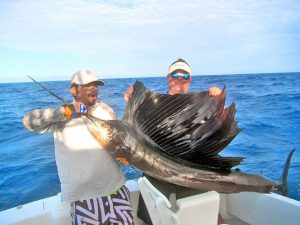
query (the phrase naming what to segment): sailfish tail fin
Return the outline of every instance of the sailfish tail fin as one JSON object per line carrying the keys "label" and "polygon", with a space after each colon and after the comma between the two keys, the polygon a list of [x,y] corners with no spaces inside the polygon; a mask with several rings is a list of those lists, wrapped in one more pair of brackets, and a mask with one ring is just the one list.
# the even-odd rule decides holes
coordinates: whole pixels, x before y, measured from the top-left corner
{"label": "sailfish tail fin", "polygon": [[287,180],[290,166],[290,162],[293,155],[296,149],[292,149],[289,154],[286,160],[285,165],[281,178],[281,182],[279,190],[283,196],[288,196],[288,182]]}

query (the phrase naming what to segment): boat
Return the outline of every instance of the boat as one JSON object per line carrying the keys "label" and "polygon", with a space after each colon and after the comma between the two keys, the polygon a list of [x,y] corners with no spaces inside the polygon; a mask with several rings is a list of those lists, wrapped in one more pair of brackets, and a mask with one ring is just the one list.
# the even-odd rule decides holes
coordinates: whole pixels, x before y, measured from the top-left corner
{"label": "boat", "polygon": [[[180,225],[199,224],[212,225],[217,224],[217,219],[219,213],[226,224],[235,225],[298,225],[300,220],[300,201],[285,197],[275,193],[265,194],[250,192],[245,192],[230,194],[220,194],[214,191],[211,191],[175,201],[175,206],[178,209],[174,209],[174,202],[172,203],[156,189],[151,184],[144,176],[136,180],[130,180],[125,183],[130,191],[130,195],[133,208],[133,212],[136,225],[141,225],[144,223],[136,216],[139,196],[141,193],[145,200],[150,216],[155,225],[176,224]],[[70,210],[70,203],[61,202],[61,196],[59,192],[57,195],[5,210],[0,213],[0,225],[71,225]]]}

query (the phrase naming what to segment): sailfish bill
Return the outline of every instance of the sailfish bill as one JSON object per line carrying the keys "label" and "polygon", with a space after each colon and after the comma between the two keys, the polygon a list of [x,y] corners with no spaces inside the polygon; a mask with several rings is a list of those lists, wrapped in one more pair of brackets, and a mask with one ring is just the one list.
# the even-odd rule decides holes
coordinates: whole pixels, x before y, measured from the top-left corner
{"label": "sailfish bill", "polygon": [[236,112],[234,103],[225,109],[225,100],[226,94],[224,89],[220,95],[215,97],[210,97],[207,92],[194,92],[187,94],[166,95],[155,92],[148,89],[140,82],[135,82],[133,96],[128,103],[122,121],[115,120],[106,121],[90,116],[82,116],[89,130],[98,142],[115,157],[124,157],[133,165],[147,174],[161,180],[188,187],[205,190],[213,190],[223,193],[231,193],[247,191],[266,193],[276,190],[283,190],[282,185],[260,176],[236,171],[231,168],[237,165],[244,159],[240,157],[221,157],[218,153],[228,145],[240,131],[234,118]]}

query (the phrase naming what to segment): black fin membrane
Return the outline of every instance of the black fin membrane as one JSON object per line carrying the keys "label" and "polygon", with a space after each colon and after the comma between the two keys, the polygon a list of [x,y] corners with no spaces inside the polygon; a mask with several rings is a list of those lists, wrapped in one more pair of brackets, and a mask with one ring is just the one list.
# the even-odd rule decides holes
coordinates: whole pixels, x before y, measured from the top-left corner
{"label": "black fin membrane", "polygon": [[128,103],[124,115],[123,120],[149,137],[159,146],[162,151],[183,165],[198,168],[206,167],[225,170],[237,165],[244,159],[240,157],[222,157],[217,154],[226,147],[240,131],[234,118],[236,112],[234,102],[228,108],[224,109],[226,93],[224,89],[219,96],[214,97],[210,97],[207,92],[194,92],[187,94],[178,94],[174,95],[162,94],[149,90],[141,82],[136,81],[134,85],[134,92],[132,97]]}

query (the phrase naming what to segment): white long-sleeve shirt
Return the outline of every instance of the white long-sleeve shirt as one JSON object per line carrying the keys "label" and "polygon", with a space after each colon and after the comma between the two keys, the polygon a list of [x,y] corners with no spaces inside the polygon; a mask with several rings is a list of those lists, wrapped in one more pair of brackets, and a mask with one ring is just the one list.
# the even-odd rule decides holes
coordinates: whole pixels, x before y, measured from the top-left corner
{"label": "white long-sleeve shirt", "polygon": [[[84,123],[82,118],[76,118],[66,121],[64,107],[56,109],[40,109],[34,110],[26,115],[23,119],[23,123],[26,128],[30,130],[42,133],[54,131],[55,152],[56,162],[61,185],[62,200],[71,202],[79,200],[89,199],[95,197],[107,195],[119,189],[125,182],[125,178],[119,166],[112,157],[92,136]],[[99,101],[95,106],[95,110],[93,111],[92,115],[100,119],[108,120],[117,119],[114,112],[109,106]]]}

